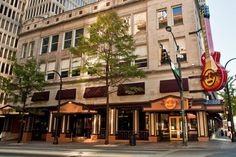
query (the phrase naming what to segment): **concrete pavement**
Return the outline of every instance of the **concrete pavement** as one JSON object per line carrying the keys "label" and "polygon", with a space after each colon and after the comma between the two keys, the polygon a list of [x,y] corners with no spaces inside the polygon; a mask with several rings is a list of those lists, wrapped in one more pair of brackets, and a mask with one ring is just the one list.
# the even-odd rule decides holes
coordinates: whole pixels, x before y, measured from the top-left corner
{"label": "concrete pavement", "polygon": [[191,154],[191,157],[222,157],[222,155],[225,157],[232,157],[236,156],[236,142],[232,143],[229,139],[225,138],[219,138],[215,137],[208,142],[188,142],[188,146],[183,146],[181,141],[173,142],[160,142],[156,143],[138,142],[137,141],[136,146],[130,146],[129,141],[121,143],[113,143],[106,146],[103,141],[97,142],[89,142],[77,143],[73,142],[67,143],[60,143],[56,145],[48,142],[42,141],[32,141],[28,143],[17,143],[14,141],[0,142],[0,157],[6,156],[23,157],[29,156],[32,157],[80,157],[84,156],[91,157],[118,157],[122,156],[127,157],[189,157]]}
{"label": "concrete pavement", "polygon": [[46,148],[44,149],[50,148],[71,149],[107,149],[120,150],[118,149],[127,150],[157,150],[184,149],[209,149],[213,150],[222,149],[231,149],[236,148],[236,142],[232,142],[228,139],[218,138],[214,138],[207,142],[189,142],[188,141],[187,146],[183,146],[181,141],[169,142],[159,142],[155,143],[139,142],[136,143],[136,146],[131,146],[129,145],[129,141],[121,143],[113,143],[106,145],[102,142],[87,142],[75,143],[77,142],[61,143],[55,145],[51,143],[43,141],[31,141],[28,143],[18,143],[15,141],[10,141],[0,142],[0,146],[11,146],[37,148]]}

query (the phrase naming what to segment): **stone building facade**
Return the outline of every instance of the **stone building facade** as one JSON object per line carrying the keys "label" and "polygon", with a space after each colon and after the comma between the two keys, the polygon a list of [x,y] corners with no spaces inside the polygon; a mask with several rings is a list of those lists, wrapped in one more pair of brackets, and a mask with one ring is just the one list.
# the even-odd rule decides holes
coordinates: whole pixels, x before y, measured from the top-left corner
{"label": "stone building facade", "polygon": [[[80,57],[73,56],[69,51],[68,48],[75,45],[80,34],[88,36],[87,28],[96,21],[96,17],[98,13],[108,11],[114,9],[120,17],[130,24],[130,32],[134,36],[136,48],[134,52],[138,57],[135,62],[141,68],[145,71],[146,77],[142,79],[134,79],[124,84],[128,86],[142,87],[143,91],[132,95],[125,93],[122,87],[118,87],[117,92],[111,94],[110,101],[109,136],[110,142],[128,140],[131,134],[135,134],[137,139],[141,141],[157,141],[182,140],[181,131],[181,122],[179,89],[176,82],[169,65],[162,58],[161,45],[166,49],[174,64],[176,64],[176,49],[174,41],[170,33],[166,32],[165,27],[170,25],[180,48],[180,53],[184,56],[181,61],[184,91],[184,108],[186,113],[187,139],[195,141],[204,141],[208,140],[211,132],[211,127],[217,117],[216,113],[224,111],[222,104],[217,101],[210,101],[205,91],[201,88],[200,84],[201,64],[200,60],[203,50],[202,33],[196,31],[200,29],[198,2],[193,0],[103,0],[98,2],[47,18],[28,21],[23,25],[20,35],[19,46],[17,56],[18,62],[24,62],[28,59],[34,57],[39,61],[44,60],[44,63],[40,65],[42,73],[44,71],[48,85],[43,92],[35,92],[28,101],[28,108],[36,108],[42,111],[43,114],[29,116],[26,121],[24,137],[24,141],[33,140],[43,140],[52,141],[55,134],[56,126],[56,117],[58,101],[58,93],[60,81],[59,77],[54,71],[59,72],[62,77],[62,87],[61,104],[59,110],[62,115],[58,121],[60,134],[59,139],[60,142],[91,140],[100,140],[104,139],[106,114],[105,105],[106,99],[104,96],[104,82],[85,73],[79,70],[82,61]],[[29,46],[33,41],[32,54],[30,56]],[[79,80],[87,80],[82,82]]]}
{"label": "stone building facade", "polygon": [[48,17],[54,15],[59,14],[65,11],[72,10],[72,9],[86,5],[87,5],[96,1],[98,0],[29,0],[27,3],[27,7],[25,13],[24,20],[26,20],[26,21],[34,17]]}

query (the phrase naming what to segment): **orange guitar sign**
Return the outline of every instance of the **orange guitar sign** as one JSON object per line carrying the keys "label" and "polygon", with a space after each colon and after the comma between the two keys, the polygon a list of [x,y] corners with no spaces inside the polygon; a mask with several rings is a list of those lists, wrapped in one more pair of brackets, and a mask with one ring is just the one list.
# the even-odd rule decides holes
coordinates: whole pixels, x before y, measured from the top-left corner
{"label": "orange guitar sign", "polygon": [[227,81],[227,73],[225,69],[221,64],[220,66],[220,52],[214,52],[212,39],[210,26],[209,17],[209,13],[208,8],[206,5],[202,5],[201,8],[201,21],[205,48],[205,52],[202,56],[201,59],[203,66],[203,68],[201,74],[201,86],[207,91],[216,91],[222,89],[225,85]]}

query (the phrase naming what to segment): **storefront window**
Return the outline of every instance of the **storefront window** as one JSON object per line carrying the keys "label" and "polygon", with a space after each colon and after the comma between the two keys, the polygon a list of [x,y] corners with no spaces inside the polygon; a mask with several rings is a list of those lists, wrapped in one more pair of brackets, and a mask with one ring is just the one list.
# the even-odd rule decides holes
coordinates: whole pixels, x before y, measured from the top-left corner
{"label": "storefront window", "polygon": [[197,123],[197,118],[196,113],[187,113],[187,124],[188,128],[187,126],[188,132],[188,140],[191,141],[197,141],[198,139]]}
{"label": "storefront window", "polygon": [[161,114],[161,123],[160,121],[161,128],[160,126],[161,130],[168,130],[168,126],[169,128],[168,123],[168,114]]}
{"label": "storefront window", "polygon": [[188,130],[197,130],[197,119],[196,115],[192,113],[188,113],[187,116],[188,121],[187,119],[188,122]]}
{"label": "storefront window", "polygon": [[129,131],[133,130],[133,114],[132,110],[119,110],[118,113],[118,130],[131,130]]}

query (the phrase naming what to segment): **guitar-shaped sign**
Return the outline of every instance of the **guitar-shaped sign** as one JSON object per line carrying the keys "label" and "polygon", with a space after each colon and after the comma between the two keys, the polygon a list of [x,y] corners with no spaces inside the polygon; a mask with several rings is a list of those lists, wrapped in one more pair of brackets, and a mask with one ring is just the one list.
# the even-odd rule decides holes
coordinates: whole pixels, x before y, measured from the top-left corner
{"label": "guitar-shaped sign", "polygon": [[201,74],[201,86],[207,91],[216,91],[221,89],[226,85],[227,79],[227,73],[225,69],[220,63],[220,52],[214,52],[213,44],[212,40],[210,24],[209,17],[210,17],[209,13],[209,9],[207,5],[202,5],[200,10],[201,18],[201,22],[203,34],[203,38],[205,47],[205,52],[201,57],[201,61],[203,65],[202,71]]}

